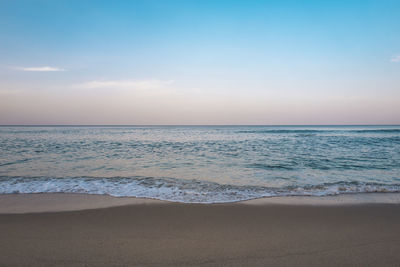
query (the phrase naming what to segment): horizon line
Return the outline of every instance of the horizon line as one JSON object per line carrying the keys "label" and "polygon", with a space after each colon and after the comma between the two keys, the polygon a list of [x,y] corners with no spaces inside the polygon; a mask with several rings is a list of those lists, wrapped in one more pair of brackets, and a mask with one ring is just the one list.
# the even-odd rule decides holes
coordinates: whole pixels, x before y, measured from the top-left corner
{"label": "horizon line", "polygon": [[171,127],[178,127],[189,126],[196,127],[196,126],[200,127],[209,126],[209,127],[216,126],[223,126],[227,127],[232,126],[258,126],[279,127],[288,126],[286,127],[295,126],[400,126],[400,124],[0,124],[0,127],[159,127],[161,126],[166,127],[170,126]]}

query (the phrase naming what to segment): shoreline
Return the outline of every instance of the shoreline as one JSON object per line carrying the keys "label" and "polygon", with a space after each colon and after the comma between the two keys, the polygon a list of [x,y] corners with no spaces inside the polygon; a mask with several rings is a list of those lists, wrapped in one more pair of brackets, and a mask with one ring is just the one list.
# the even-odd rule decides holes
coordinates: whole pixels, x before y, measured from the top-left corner
{"label": "shoreline", "polygon": [[260,206],[269,205],[308,206],[347,206],[377,204],[400,204],[400,193],[367,193],[345,194],[330,196],[296,196],[268,197],[248,200],[235,202],[217,203],[186,203],[161,200],[147,198],[125,197],[116,197],[105,195],[70,193],[32,193],[30,194],[0,194],[0,214],[12,214],[31,213],[52,212],[75,211],[116,207],[134,205],[175,204],[190,205],[202,205],[206,206],[221,205],[241,205],[252,206],[256,205]]}

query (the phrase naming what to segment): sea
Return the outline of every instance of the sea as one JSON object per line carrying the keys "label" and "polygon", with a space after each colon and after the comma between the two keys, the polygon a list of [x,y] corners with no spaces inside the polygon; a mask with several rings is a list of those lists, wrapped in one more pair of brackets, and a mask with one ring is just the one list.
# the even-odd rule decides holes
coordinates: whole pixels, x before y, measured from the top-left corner
{"label": "sea", "polygon": [[328,196],[344,194],[380,192],[400,192],[400,126],[40,126],[0,126],[0,194],[37,193],[67,193],[102,194],[120,197],[140,197],[188,203],[211,203],[234,202],[265,197],[288,196]]}

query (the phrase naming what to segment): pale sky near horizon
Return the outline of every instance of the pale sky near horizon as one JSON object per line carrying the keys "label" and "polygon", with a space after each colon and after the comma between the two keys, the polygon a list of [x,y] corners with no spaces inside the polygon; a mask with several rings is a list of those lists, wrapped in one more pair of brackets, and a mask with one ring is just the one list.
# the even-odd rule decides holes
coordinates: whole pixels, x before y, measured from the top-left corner
{"label": "pale sky near horizon", "polygon": [[400,124],[400,1],[379,0],[317,1],[167,1],[44,1],[0,0],[0,124],[244,124]]}

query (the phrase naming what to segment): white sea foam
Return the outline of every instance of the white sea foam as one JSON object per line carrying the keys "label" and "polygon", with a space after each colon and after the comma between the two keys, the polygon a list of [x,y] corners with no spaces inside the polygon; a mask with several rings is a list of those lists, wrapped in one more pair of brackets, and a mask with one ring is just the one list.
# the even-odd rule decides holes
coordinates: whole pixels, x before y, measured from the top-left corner
{"label": "white sea foam", "polygon": [[300,187],[296,186],[279,188],[274,188],[254,186],[244,186],[226,185],[210,182],[187,180],[170,178],[128,177],[97,178],[91,177],[49,178],[45,177],[0,177],[0,194],[21,193],[71,193],[104,194],[119,197],[133,197],[150,198],[177,202],[192,203],[216,203],[233,202],[254,199],[264,197],[287,196],[328,196],[352,193],[391,192],[400,192],[400,185],[397,184],[391,185],[351,182],[343,182]]}

